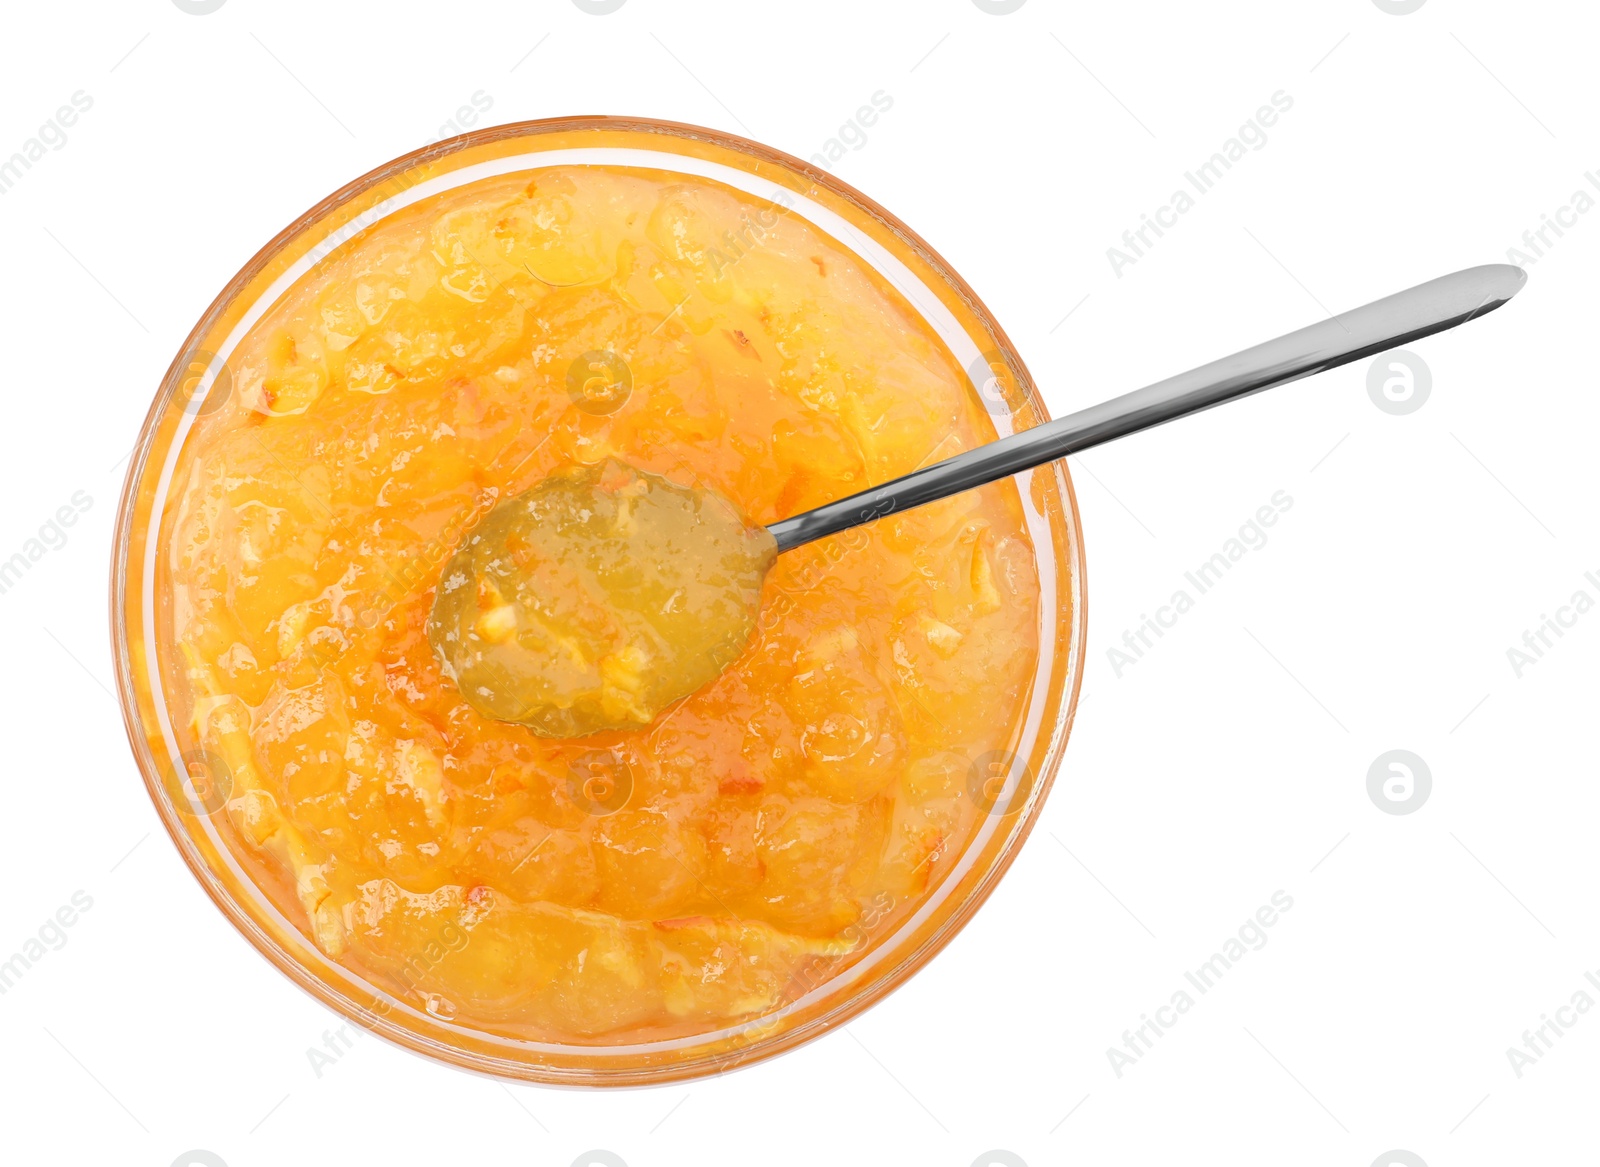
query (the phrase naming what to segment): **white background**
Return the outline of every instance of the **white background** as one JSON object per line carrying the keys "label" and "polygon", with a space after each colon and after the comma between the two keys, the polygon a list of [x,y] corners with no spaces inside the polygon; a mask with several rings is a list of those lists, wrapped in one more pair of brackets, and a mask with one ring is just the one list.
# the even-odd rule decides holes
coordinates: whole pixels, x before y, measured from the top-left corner
{"label": "white background", "polygon": [[[292,1163],[567,1163],[597,1147],[631,1164],[1291,1163],[1366,1166],[1398,1147],[1430,1165],[1571,1162],[1595,1153],[1600,1011],[1585,1015],[1518,1078],[1505,1054],[1598,970],[1594,717],[1600,614],[1588,614],[1519,679],[1506,652],[1600,568],[1593,510],[1597,214],[1586,214],[1530,268],[1528,289],[1499,314],[1413,346],[1432,370],[1432,396],[1406,417],[1381,411],[1367,395],[1365,362],[1092,453],[1074,464],[1088,548],[1091,643],[1079,722],[1041,825],[986,910],[914,981],[844,1030],[771,1063],[675,1088],[601,1093],[510,1087],[437,1066],[368,1037],[317,1078],[305,1052],[339,1021],[265,965],[195,887],[148,805],[113,701],[105,612],[110,533],[126,455],[163,371],[210,298],[262,243],[328,191],[433,137],[481,89],[497,122],[595,111],[704,123],[811,156],[880,88],[894,107],[834,170],[913,225],[965,275],[1009,331],[1057,415],[1455,268],[1498,260],[1600,170],[1590,6],[1433,0],[1411,15],[1385,15],[1371,0],[1080,5],[1034,0],[1001,17],[963,0],[786,4],[631,0],[615,15],[587,16],[568,0],[445,4],[230,0],[215,15],[187,16],[168,0],[7,6],[0,88],[0,158],[82,89],[94,106],[0,201],[6,417],[0,429],[1,560],[80,490],[93,506],[0,602],[7,740],[0,958],[17,949],[80,888],[94,905],[0,1001],[0,1160],[169,1165],[197,1147],[232,1167]],[[1280,489],[1294,499],[1269,536],[1120,678],[1105,653]],[[1294,108],[1137,263],[1116,275],[1105,253],[1280,89]],[[1295,906],[1121,1078],[1106,1054],[1280,888]],[[1367,795],[1368,765],[1397,747],[1427,760],[1433,792],[1414,814],[1384,814]]]}

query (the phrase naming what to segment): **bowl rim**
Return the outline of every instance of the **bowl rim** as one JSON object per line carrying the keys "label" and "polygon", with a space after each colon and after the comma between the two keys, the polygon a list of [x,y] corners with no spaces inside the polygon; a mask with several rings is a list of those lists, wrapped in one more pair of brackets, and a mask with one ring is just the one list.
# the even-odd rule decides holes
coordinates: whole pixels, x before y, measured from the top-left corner
{"label": "bowl rim", "polygon": [[[432,1039],[360,1005],[312,972],[264,930],[218,879],[168,798],[141,717],[127,624],[128,567],[135,515],[151,449],[196,347],[237,299],[289,244],[326,216],[391,179],[475,146],[566,131],[643,132],[704,143],[796,174],[877,221],[935,273],[982,324],[1017,383],[1022,403],[1040,423],[1050,419],[1045,404],[1009,336],[964,278],[918,234],[874,200],[822,168],[749,138],[706,127],[661,119],[606,115],[573,115],[497,124],[428,144],[375,167],[316,202],[260,247],[216,295],[191,329],[160,382],[131,453],[119,500],[111,551],[109,633],[119,703],[131,750],[159,819],[186,866],[220,912],[262,958],[321,1003],[358,1025],[421,1057],[499,1080],[583,1088],[664,1085],[743,1068],[797,1048],[857,1017],[903,985],[955,939],[998,886],[1036,826],[1056,778],[1075,719],[1086,655],[1087,603],[1083,533],[1074,487],[1064,458],[1036,469],[1053,472],[1060,499],[1066,579],[1057,583],[1056,596],[1040,595],[1041,615],[1065,591],[1071,600],[1062,652],[1063,684],[1049,723],[1044,757],[1025,814],[969,889],[957,897],[933,929],[875,975],[857,983],[819,1017],[757,1037],[738,1051],[635,1067],[552,1068],[540,1063],[491,1056]],[[145,534],[159,540],[160,514]]]}

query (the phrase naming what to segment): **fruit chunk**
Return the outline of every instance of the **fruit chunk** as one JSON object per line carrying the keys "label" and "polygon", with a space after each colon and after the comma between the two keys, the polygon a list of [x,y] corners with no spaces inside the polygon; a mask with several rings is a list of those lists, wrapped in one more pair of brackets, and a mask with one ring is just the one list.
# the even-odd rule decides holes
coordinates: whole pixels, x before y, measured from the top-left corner
{"label": "fruit chunk", "polygon": [[348,913],[351,942],[363,958],[392,977],[412,999],[449,1018],[467,1009],[479,1016],[513,1015],[533,1011],[567,1034],[603,1034],[656,1017],[721,1020],[757,1014],[780,1003],[808,958],[845,956],[854,942],[793,936],[756,922],[697,917],[630,923],[605,913],[518,902],[483,887],[446,886],[426,895],[407,892],[388,880],[362,884]]}

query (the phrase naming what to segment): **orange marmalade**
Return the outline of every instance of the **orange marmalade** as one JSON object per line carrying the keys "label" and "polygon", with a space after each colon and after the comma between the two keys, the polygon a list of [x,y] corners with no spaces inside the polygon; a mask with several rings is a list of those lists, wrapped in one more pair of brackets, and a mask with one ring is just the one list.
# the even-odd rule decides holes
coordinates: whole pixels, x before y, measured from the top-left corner
{"label": "orange marmalade", "polygon": [[229,358],[231,390],[203,410],[178,459],[162,575],[170,595],[185,734],[214,771],[215,820],[236,860],[324,953],[398,999],[458,1025],[541,1041],[614,1043],[701,1033],[771,1012],[863,954],[942,882],[994,806],[992,762],[1017,741],[1035,669],[1041,594],[1017,488],[1002,482],[778,556],[763,585],[751,642],[711,683],[642,724],[565,740],[478,712],[443,670],[427,630],[443,568],[494,505],[551,478],[616,460],[672,483],[715,491],[764,525],[993,439],[993,425],[958,364],[928,324],[847,248],[785,208],[711,181],[615,166],[545,168],[483,180],[421,200],[375,223],[302,276],[252,328]]}
{"label": "orange marmalade", "polygon": [[647,726],[671,705],[714,680],[746,648],[755,625],[764,577],[776,553],[776,539],[763,527],[753,526],[712,490],[683,487],[609,458],[598,465],[559,472],[524,493],[502,501],[473,529],[441,575],[428,627],[430,643],[464,699],[488,717],[524,725],[542,736],[564,738]]}

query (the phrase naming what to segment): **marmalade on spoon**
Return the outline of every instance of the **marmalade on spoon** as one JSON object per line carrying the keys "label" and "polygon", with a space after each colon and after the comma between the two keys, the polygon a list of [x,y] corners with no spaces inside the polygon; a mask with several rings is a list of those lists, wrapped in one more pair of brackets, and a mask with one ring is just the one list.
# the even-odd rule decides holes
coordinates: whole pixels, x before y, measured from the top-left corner
{"label": "marmalade on spoon", "polygon": [[609,458],[597,466],[565,471],[498,505],[473,529],[441,575],[428,628],[430,642],[464,698],[485,716],[525,725],[543,737],[567,738],[648,725],[672,702],[705,686],[743,651],[754,628],[764,574],[777,553],[774,539],[764,528],[751,526],[724,500],[708,490],[682,487]]}

